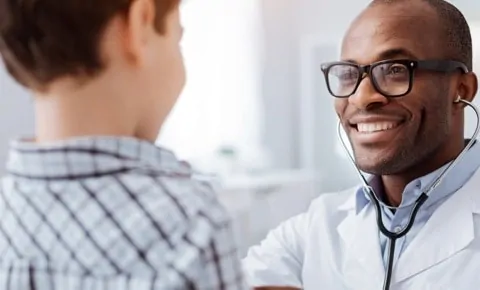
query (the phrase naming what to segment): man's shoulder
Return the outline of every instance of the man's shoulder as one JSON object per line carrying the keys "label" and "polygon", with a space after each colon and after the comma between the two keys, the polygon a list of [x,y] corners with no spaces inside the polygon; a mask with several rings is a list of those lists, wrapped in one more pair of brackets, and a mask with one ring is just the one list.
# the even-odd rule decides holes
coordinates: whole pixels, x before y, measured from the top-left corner
{"label": "man's shoulder", "polygon": [[313,200],[308,210],[312,212],[317,212],[321,209],[331,211],[336,211],[340,209],[346,209],[354,205],[355,197],[357,191],[360,186],[356,185],[339,191],[333,192],[327,192],[323,193],[319,196]]}
{"label": "man's shoulder", "polygon": [[309,232],[315,232],[314,228],[323,228],[321,231],[332,228],[334,228],[339,225],[356,206],[356,193],[359,187],[357,186],[334,192],[326,192],[321,194],[309,204],[310,205],[306,211],[300,215],[298,220],[305,226],[310,229]]}

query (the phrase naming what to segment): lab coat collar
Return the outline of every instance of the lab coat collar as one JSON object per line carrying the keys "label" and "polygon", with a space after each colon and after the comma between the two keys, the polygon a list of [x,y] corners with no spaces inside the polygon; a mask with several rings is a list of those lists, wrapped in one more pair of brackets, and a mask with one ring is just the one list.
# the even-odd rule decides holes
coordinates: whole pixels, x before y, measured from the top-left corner
{"label": "lab coat collar", "polygon": [[357,199],[358,192],[362,190],[363,186],[364,185],[357,185],[357,186],[347,189],[346,191],[354,193],[355,194],[350,194],[350,196],[345,202],[341,204],[338,208],[341,211],[348,211],[353,210],[357,208],[357,203],[358,197]]}
{"label": "lab coat collar", "polygon": [[[459,190],[440,206],[398,260],[394,269],[393,278],[394,283],[401,282],[443,261],[456,254],[468,245],[474,238],[474,228],[473,213],[480,213],[480,170],[477,170],[470,180]],[[372,206],[365,207],[357,214],[355,210],[355,195],[351,194],[350,198],[340,207],[341,210],[350,209],[338,229],[339,234],[346,245],[344,269],[346,281],[360,281],[371,284],[371,290],[381,286],[385,272],[379,241],[379,231],[377,226],[375,212]],[[363,277],[369,277],[370,281],[366,281]],[[438,246],[439,241],[442,245]]]}
{"label": "lab coat collar", "polygon": [[443,205],[439,207],[400,257],[394,270],[394,282],[400,282],[428,269],[445,260],[455,255],[467,246],[475,237],[475,227],[473,213],[480,213],[480,170],[477,170],[470,180],[459,190],[448,199]]}
{"label": "lab coat collar", "polygon": [[[348,200],[343,206],[345,208],[351,208],[351,210],[347,211],[347,215],[337,229],[342,239],[346,246],[345,257],[342,271],[345,276],[345,281],[349,283],[352,282],[361,285],[368,285],[368,289],[377,289],[382,282],[385,272],[379,240],[379,231],[375,219],[375,212],[372,206],[366,206],[357,214],[355,210],[355,197]],[[356,285],[350,285],[354,289]]]}

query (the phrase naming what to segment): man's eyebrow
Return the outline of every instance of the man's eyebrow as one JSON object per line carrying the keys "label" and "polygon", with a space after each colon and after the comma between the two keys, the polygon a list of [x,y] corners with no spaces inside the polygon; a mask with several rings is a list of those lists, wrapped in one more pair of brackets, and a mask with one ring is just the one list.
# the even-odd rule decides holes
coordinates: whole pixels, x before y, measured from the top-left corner
{"label": "man's eyebrow", "polygon": [[404,48],[392,48],[394,49],[390,49],[386,50],[379,54],[378,58],[381,59],[392,59],[400,57],[406,57],[412,59],[417,59],[417,58],[414,53]]}
{"label": "man's eyebrow", "polygon": [[[407,58],[412,59],[414,60],[419,58],[415,56],[415,54],[408,50],[404,48],[392,48],[386,50],[382,52],[376,57],[376,61],[386,60],[390,59]],[[357,64],[359,62],[358,61],[351,59],[344,59],[341,61],[353,63]]]}

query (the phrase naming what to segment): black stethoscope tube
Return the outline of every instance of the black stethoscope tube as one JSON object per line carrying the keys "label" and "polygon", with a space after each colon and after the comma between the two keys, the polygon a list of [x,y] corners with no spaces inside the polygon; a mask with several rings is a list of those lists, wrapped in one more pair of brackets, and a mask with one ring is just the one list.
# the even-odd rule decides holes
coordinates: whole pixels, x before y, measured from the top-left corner
{"label": "black stethoscope tube", "polygon": [[371,188],[367,186],[366,192],[370,198],[373,202],[376,214],[376,219],[378,227],[381,233],[385,235],[389,239],[387,264],[386,273],[384,280],[383,289],[388,290],[390,287],[393,268],[394,255],[395,251],[396,240],[402,237],[408,233],[412,227],[415,221],[416,216],[420,208],[428,198],[427,194],[423,193],[418,197],[410,214],[407,225],[399,232],[394,232],[390,231],[384,226],[380,204]]}

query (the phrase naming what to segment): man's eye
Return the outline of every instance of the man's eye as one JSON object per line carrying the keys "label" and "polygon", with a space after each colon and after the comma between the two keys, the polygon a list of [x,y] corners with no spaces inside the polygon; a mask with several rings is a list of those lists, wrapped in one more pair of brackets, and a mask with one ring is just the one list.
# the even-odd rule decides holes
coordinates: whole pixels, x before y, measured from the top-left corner
{"label": "man's eye", "polygon": [[350,73],[345,73],[343,74],[342,74],[338,77],[342,80],[348,80],[353,78],[353,75]]}
{"label": "man's eye", "polygon": [[404,66],[398,65],[393,65],[388,69],[387,74],[392,75],[405,74],[406,72],[406,68]]}
{"label": "man's eye", "polygon": [[348,80],[357,79],[358,75],[356,72],[350,71],[345,71],[338,74],[338,78],[341,80]]}

